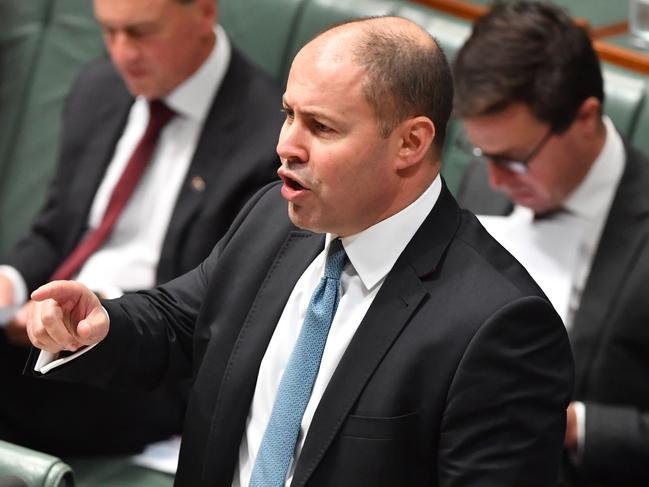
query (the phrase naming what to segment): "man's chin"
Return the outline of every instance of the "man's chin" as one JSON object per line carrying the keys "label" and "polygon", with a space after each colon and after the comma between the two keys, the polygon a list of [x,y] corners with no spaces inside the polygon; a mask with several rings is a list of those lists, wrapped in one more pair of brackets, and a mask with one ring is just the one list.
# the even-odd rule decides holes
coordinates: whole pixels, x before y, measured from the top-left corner
{"label": "man's chin", "polygon": [[311,215],[307,215],[304,207],[297,205],[292,202],[288,202],[288,214],[289,218],[294,225],[299,228],[303,230],[310,231],[316,233],[324,233],[314,221]]}
{"label": "man's chin", "polygon": [[152,100],[157,99],[162,97],[162,95],[148,83],[144,83],[141,81],[129,80],[128,77],[125,81],[128,90],[130,94],[136,97],[141,96],[148,100]]}
{"label": "man's chin", "polygon": [[537,198],[532,195],[528,193],[522,192],[516,193],[505,193],[511,201],[518,205],[526,207],[536,211],[536,208],[541,206]]}

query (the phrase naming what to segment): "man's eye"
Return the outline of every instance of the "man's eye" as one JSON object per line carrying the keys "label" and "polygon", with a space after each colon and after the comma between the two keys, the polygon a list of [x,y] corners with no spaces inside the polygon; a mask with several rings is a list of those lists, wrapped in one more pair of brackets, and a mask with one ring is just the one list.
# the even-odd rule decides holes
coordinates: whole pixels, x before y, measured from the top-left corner
{"label": "man's eye", "polygon": [[103,35],[109,38],[115,37],[116,31],[114,28],[106,27],[102,27],[102,31]]}
{"label": "man's eye", "polygon": [[319,122],[315,121],[314,124],[314,128],[319,132],[330,132],[333,130],[329,127]]}
{"label": "man's eye", "polygon": [[292,110],[285,107],[284,107],[280,110],[285,113],[286,118],[291,120],[294,118],[294,114]]}

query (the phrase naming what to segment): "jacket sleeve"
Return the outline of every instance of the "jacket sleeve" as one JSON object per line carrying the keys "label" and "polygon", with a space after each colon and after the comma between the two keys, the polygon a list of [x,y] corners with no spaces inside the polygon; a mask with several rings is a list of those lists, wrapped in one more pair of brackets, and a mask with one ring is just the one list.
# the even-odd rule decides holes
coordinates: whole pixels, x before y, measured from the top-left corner
{"label": "jacket sleeve", "polygon": [[[193,362],[194,329],[220,256],[256,204],[275,184],[270,184],[260,190],[243,208],[224,237],[220,240],[206,259],[194,269],[165,284],[150,290],[127,294],[118,299],[102,301],[110,319],[110,329],[106,338],[91,350],[74,360],[54,369],[43,377],[72,382],[83,382],[99,387],[118,389],[152,389],[166,382],[175,382],[190,375]],[[33,349],[25,370],[29,374],[39,376],[33,369],[40,350]]]}
{"label": "jacket sleeve", "polygon": [[586,419],[584,448],[581,457],[577,463],[577,476],[587,482],[591,480],[608,485],[649,485],[649,412],[626,406],[617,406],[586,402]]}
{"label": "jacket sleeve", "polygon": [[458,367],[450,388],[440,436],[439,465],[440,486],[449,487],[479,485],[483,487],[545,487],[557,484],[565,430],[566,412],[573,386],[573,364],[567,335],[561,321],[547,301],[537,297],[523,297],[507,304],[487,319],[473,336]]}

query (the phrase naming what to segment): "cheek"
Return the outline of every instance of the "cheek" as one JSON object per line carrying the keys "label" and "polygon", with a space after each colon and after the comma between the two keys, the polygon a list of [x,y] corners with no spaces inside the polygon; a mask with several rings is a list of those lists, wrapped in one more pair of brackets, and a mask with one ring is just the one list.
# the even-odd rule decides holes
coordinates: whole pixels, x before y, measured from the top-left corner
{"label": "cheek", "polygon": [[551,173],[541,172],[529,178],[528,185],[531,188],[538,194],[547,197],[555,193],[558,188],[556,181],[556,175]]}

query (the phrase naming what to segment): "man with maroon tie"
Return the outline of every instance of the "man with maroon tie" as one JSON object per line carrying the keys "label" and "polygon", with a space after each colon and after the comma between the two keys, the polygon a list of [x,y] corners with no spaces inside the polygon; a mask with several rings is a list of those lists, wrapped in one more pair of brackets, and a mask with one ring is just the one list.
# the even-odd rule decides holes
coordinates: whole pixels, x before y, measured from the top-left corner
{"label": "man with maroon tie", "polygon": [[[0,257],[0,316],[9,314],[11,307],[20,311],[0,330],[0,386],[4,391],[0,410],[0,438],[61,454],[129,451],[179,431],[185,405],[184,387],[122,396],[87,387],[36,383],[20,375],[28,352],[25,325],[28,292],[52,279],[78,279],[102,296],[116,296],[125,291],[153,287],[193,268],[205,258],[243,204],[259,187],[276,178],[278,162],[274,149],[281,123],[280,92],[266,76],[243,59],[219,24],[214,0],[94,0],[95,15],[102,30],[110,59],[96,61],[87,67],[71,90],[65,109],[59,163],[43,209],[33,223],[30,233],[6,256]],[[43,409],[62,411],[58,425],[46,421]],[[67,427],[72,418],[83,421],[86,427],[72,433]]]}

